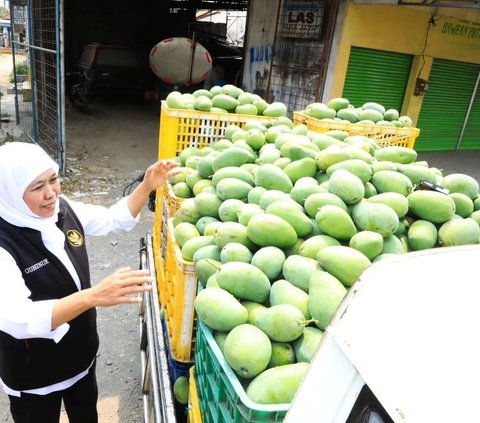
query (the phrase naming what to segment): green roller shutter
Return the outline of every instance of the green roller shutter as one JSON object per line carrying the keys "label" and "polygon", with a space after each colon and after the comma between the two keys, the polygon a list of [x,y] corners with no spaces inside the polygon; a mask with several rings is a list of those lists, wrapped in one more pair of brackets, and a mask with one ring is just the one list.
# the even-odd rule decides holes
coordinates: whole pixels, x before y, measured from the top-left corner
{"label": "green roller shutter", "polygon": [[[434,59],[429,77],[429,89],[425,94],[417,125],[421,132],[415,143],[415,149],[419,151],[454,150],[460,138],[480,67],[479,65],[440,59]],[[472,149],[472,132],[474,132],[473,123],[472,128],[465,131],[465,145]],[[479,121],[478,112],[478,99],[476,103],[477,116],[474,116],[473,108],[470,115],[472,122],[476,121],[478,134]],[[480,148],[480,140],[476,139],[477,148]]]}
{"label": "green roller shutter", "polygon": [[362,105],[366,102],[372,101],[382,104],[386,109],[393,108],[400,111],[402,107],[405,92],[411,68],[413,56],[391,52],[356,47],[352,47],[342,96],[350,100],[353,105],[357,107]]}
{"label": "green roller shutter", "polygon": [[473,100],[472,107],[470,111],[465,129],[459,148],[463,150],[480,149],[480,82],[480,66],[478,66],[478,71],[476,89],[475,95]]}

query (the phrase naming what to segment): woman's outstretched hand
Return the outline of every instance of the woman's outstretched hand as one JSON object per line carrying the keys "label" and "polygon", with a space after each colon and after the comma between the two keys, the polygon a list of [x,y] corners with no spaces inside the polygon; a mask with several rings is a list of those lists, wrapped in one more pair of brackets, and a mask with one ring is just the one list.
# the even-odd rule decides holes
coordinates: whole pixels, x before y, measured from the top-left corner
{"label": "woman's outstretched hand", "polygon": [[131,270],[127,267],[119,269],[105,278],[100,282],[89,289],[92,303],[96,307],[105,307],[127,303],[137,303],[141,301],[140,297],[136,295],[151,289],[151,283],[153,279],[146,270]]}
{"label": "woman's outstretched hand", "polygon": [[160,160],[153,164],[148,167],[145,172],[144,178],[144,182],[147,188],[152,191],[158,188],[170,178],[182,171],[177,167],[181,166],[178,163],[166,160]]}

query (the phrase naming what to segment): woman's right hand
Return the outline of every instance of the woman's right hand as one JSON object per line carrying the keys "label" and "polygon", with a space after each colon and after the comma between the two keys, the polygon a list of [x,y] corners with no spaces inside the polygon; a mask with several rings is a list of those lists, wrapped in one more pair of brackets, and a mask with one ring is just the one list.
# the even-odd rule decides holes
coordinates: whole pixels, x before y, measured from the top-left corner
{"label": "woman's right hand", "polygon": [[141,301],[140,297],[136,295],[151,289],[151,283],[153,279],[146,270],[132,270],[127,267],[119,269],[88,290],[92,301],[92,306],[97,307],[105,307],[128,303],[137,303]]}

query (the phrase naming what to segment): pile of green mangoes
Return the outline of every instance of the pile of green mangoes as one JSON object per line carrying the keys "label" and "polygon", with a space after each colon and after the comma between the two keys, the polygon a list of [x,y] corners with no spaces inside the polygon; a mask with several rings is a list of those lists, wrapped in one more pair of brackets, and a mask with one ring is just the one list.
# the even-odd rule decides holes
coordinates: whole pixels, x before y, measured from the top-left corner
{"label": "pile of green mangoes", "polygon": [[280,102],[273,102],[270,104],[259,96],[259,95],[247,92],[232,84],[227,84],[223,86],[213,86],[210,90],[204,89],[199,89],[191,93],[181,93],[178,91],[173,91],[169,93],[166,99],[166,103],[169,108],[176,109],[184,109],[216,113],[232,113],[248,115],[261,115],[271,117],[287,116],[287,108],[285,104]]}
{"label": "pile of green mangoes", "polygon": [[[269,120],[250,120],[241,128],[237,125],[228,125],[222,139],[203,149],[188,147],[176,159],[181,165],[181,172],[170,180],[174,194],[184,199],[177,213],[172,218],[174,237],[184,259],[194,263],[198,279],[204,288],[196,296],[195,307],[198,318],[211,329],[228,363],[244,383],[247,395],[255,402],[266,404],[290,403],[319,344],[323,332],[351,286],[372,263],[412,251],[445,246],[479,243],[480,199],[478,182],[469,175],[458,173],[448,175],[424,161],[418,161],[416,150],[395,146],[381,148],[370,138],[335,130],[320,134],[311,131],[303,124],[294,126],[288,117],[276,117]],[[423,181],[439,185],[448,191],[416,190]]]}

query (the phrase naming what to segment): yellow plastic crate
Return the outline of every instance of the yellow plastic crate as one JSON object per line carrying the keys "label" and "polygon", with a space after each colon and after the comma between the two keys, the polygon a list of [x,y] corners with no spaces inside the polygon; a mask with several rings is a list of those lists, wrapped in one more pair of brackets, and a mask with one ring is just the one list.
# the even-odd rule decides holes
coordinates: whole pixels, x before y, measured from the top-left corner
{"label": "yellow plastic crate", "polygon": [[160,288],[162,301],[165,299],[165,306],[168,331],[173,358],[178,361],[183,362],[192,361],[195,349],[195,335],[196,321],[194,307],[194,302],[197,291],[198,280],[193,263],[183,259],[180,248],[176,242],[174,236],[172,219],[170,217],[167,227],[165,269],[165,277],[164,282]]}
{"label": "yellow plastic crate", "polygon": [[169,217],[174,217],[176,213],[180,207],[184,199],[176,196],[170,183],[166,183],[167,189],[166,196],[167,200]]}
{"label": "yellow plastic crate", "polygon": [[342,130],[347,132],[351,135],[362,135],[374,139],[380,147],[395,146],[399,146],[413,148],[416,140],[420,133],[419,128],[392,128],[380,126],[347,123],[326,121],[311,117],[301,112],[293,112],[293,120],[295,125],[301,124],[305,124],[309,130],[319,133],[323,133],[332,130]]}
{"label": "yellow plastic crate", "polygon": [[268,120],[272,118],[266,116],[246,115],[230,113],[223,113],[203,112],[192,110],[176,109],[172,109],[167,106],[165,101],[162,101],[161,106],[159,144],[159,159],[171,158],[176,156],[187,147],[195,147],[202,148],[208,146],[213,142],[223,138],[226,126],[233,124],[243,127],[248,120]]}
{"label": "yellow plastic crate", "polygon": [[195,378],[195,366],[191,366],[189,372],[189,388],[188,411],[188,423],[202,423],[202,417],[200,408],[199,403],[198,395]]}
{"label": "yellow plastic crate", "polygon": [[166,184],[156,190],[156,197],[154,221],[152,234],[153,252],[156,274],[156,279],[159,295],[159,302],[164,308],[166,299],[165,297],[161,298],[164,291],[163,287],[165,283],[165,267],[166,245],[166,220],[169,218],[166,215],[167,208],[166,201]]}

